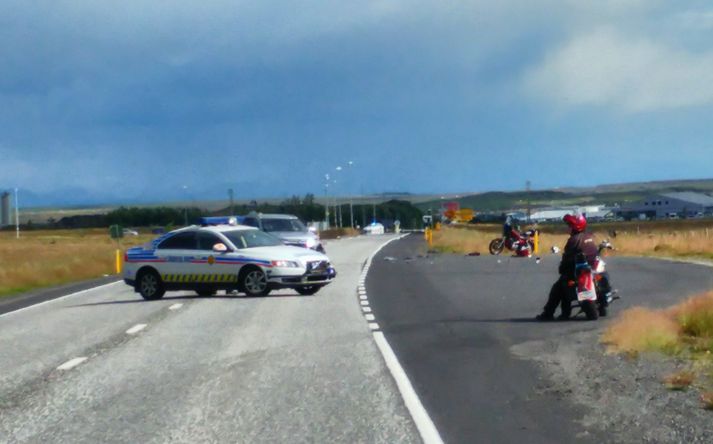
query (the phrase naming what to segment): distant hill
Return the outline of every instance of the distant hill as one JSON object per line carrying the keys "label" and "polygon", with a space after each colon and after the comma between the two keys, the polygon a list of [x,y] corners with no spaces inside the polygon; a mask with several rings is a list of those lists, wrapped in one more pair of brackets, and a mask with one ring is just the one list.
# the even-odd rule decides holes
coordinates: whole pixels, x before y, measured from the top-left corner
{"label": "distant hill", "polygon": [[[553,190],[533,190],[529,194],[525,191],[507,192],[489,192],[466,195],[456,198],[447,199],[447,201],[456,201],[460,203],[461,207],[472,208],[478,211],[486,211],[497,212],[525,208],[529,198],[532,208],[556,206],[599,204],[611,206],[639,200],[652,193],[660,193],[690,191],[713,194],[713,179],[665,181],[603,185],[585,188],[560,188]],[[417,207],[423,210],[439,208],[444,200],[438,199],[431,199],[416,203]]]}

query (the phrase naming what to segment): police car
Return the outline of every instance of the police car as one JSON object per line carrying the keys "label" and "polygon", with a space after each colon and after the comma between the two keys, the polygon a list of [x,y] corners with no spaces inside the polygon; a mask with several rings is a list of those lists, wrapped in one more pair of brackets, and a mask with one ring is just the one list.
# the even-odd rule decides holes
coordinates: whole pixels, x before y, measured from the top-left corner
{"label": "police car", "polygon": [[332,281],[336,273],[327,256],[314,250],[284,245],[280,239],[253,227],[237,225],[235,219],[229,219],[224,223],[211,225],[193,226],[173,231],[156,239],[145,246],[128,249],[125,256],[124,282],[132,287],[146,300],[160,299],[166,291],[187,290],[195,291],[200,295],[212,295],[221,290],[242,292],[249,296],[266,296],[272,289],[291,288],[303,295],[311,295]]}

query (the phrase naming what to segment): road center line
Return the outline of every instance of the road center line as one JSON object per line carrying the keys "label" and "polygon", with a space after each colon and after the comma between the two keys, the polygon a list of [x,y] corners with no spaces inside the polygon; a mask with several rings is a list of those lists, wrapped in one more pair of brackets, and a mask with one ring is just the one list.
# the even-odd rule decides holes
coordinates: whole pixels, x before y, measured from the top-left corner
{"label": "road center line", "polygon": [[126,331],[126,334],[130,334],[131,335],[135,334],[144,329],[147,325],[148,324],[138,324],[134,326]]}
{"label": "road center line", "polygon": [[87,357],[76,357],[64,363],[58,367],[56,368],[59,370],[65,371],[73,368],[82,363],[88,359]]}

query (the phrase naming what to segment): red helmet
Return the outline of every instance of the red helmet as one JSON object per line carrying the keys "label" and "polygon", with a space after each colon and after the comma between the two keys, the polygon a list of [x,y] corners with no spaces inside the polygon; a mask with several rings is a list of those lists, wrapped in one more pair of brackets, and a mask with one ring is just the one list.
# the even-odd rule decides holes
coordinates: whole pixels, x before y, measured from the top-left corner
{"label": "red helmet", "polygon": [[583,215],[576,215],[568,214],[563,217],[563,221],[571,228],[572,232],[577,233],[582,232],[586,229],[587,221]]}

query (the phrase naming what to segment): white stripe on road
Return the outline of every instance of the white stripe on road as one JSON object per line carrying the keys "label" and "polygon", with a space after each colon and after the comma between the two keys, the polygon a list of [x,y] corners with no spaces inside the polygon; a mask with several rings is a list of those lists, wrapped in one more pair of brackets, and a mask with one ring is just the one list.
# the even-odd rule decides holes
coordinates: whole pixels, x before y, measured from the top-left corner
{"label": "white stripe on road", "polygon": [[137,333],[144,329],[147,325],[148,324],[138,324],[134,326],[126,331],[126,334],[132,335]]}
{"label": "white stripe on road", "polygon": [[378,347],[382,354],[391,373],[395,380],[399,390],[425,444],[442,444],[443,440],[430,417],[421,402],[404,370],[401,366],[393,351],[382,332],[374,331],[373,335]]}
{"label": "white stripe on road", "polygon": [[360,300],[367,300],[367,298],[366,294],[361,295],[359,296]]}
{"label": "white stripe on road", "polygon": [[172,305],[169,307],[169,310],[175,310],[179,309],[184,305],[181,303],[177,303]]}
{"label": "white stripe on road", "polygon": [[362,300],[361,302],[360,300],[360,304],[363,306],[368,306],[369,304],[370,303],[366,300]]}
{"label": "white stripe on road", "polygon": [[100,289],[120,283],[123,283],[123,280],[119,280],[111,283],[102,285],[88,289],[83,290],[63,296],[45,301],[25,307],[9,312],[0,315],[2,317],[17,313],[26,310],[46,304],[59,301],[66,298],[83,294],[92,291]]}
{"label": "white stripe on road", "polygon": [[73,368],[82,363],[88,359],[87,357],[78,357],[70,360],[61,365],[56,369],[60,370],[64,370],[63,371],[72,369]]}
{"label": "white stripe on road", "polygon": [[[425,444],[443,444],[442,438],[420,400],[403,368],[400,364],[396,356],[385,337],[383,332],[379,331],[379,325],[374,322],[369,322],[369,327],[372,331],[373,336],[378,347],[394,379],[408,409]],[[389,243],[407,236],[405,235],[384,243],[370,256],[364,269],[364,277],[372,261],[376,254]],[[373,321],[375,316],[371,314],[371,308],[362,306],[362,310],[365,314],[365,318],[369,321]]]}

